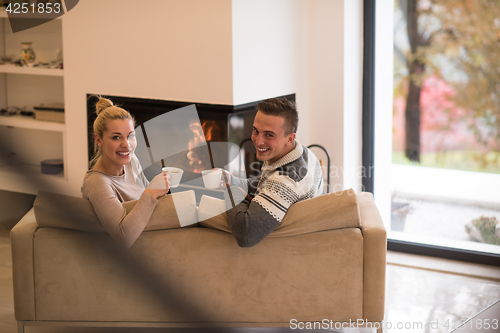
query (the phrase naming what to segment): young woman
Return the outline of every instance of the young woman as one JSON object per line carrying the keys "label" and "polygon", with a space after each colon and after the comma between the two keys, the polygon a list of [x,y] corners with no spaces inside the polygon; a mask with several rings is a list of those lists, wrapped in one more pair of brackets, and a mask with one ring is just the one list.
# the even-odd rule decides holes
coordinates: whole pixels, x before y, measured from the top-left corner
{"label": "young woman", "polygon": [[[83,197],[91,202],[98,217],[105,228],[116,241],[126,247],[130,247],[142,233],[158,202],[157,198],[169,192],[169,175],[162,173],[155,177],[154,182],[163,184],[162,179],[165,183],[165,187],[161,189],[148,188],[149,182],[144,176],[139,162],[134,153],[137,144],[134,131],[135,125],[133,117],[125,110],[114,105],[109,99],[99,98],[96,107],[97,118],[93,123],[95,156],[91,161],[83,182]],[[127,214],[122,202],[138,200],[133,209]]]}

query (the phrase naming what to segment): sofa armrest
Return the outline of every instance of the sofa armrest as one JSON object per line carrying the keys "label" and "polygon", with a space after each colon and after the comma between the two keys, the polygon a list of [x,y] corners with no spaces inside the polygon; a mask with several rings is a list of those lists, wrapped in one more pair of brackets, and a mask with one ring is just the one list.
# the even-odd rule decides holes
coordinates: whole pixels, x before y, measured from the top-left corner
{"label": "sofa armrest", "polygon": [[387,234],[381,217],[373,199],[373,194],[366,192],[357,194],[357,197],[360,211],[361,229],[364,239],[364,267],[363,314],[363,318],[373,322],[379,322],[383,320],[384,315],[385,293],[386,251],[387,253]]}
{"label": "sofa armrest", "polygon": [[10,232],[12,253],[12,264],[13,276],[14,298],[15,316],[16,320],[35,320],[35,301],[34,278],[34,237],[35,233],[38,228],[35,217],[33,207],[14,227]]}

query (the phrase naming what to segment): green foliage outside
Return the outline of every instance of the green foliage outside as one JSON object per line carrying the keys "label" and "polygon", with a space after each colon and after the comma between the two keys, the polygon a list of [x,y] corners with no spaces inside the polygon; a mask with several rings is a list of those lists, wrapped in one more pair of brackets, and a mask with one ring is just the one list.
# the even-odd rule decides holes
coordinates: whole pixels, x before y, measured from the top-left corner
{"label": "green foliage outside", "polygon": [[[445,96],[456,110],[462,110],[456,114],[465,123],[479,145],[483,145],[483,153],[476,153],[477,157],[483,158],[477,171],[488,172],[480,170],[492,157],[488,152],[500,153],[500,0],[397,0],[395,4],[395,17],[399,18],[395,23],[395,58],[394,97],[404,96],[406,100],[405,112],[406,134],[405,143],[406,155],[413,161],[420,162],[420,154],[425,155],[421,146],[421,118],[422,84],[425,79],[432,76],[445,81],[448,87],[452,88],[453,93]],[[406,31],[406,38],[398,38],[398,32]],[[464,161],[468,159],[470,153],[465,153]],[[459,156],[450,160],[454,161],[463,158]],[[447,131],[446,125],[441,129]],[[462,165],[457,169],[465,169]],[[424,161],[421,165],[428,166]]]}
{"label": "green foliage outside", "polygon": [[481,234],[483,238],[486,243],[496,245],[500,245],[500,238],[496,236],[495,231],[496,224],[498,224],[498,220],[494,217],[486,217],[482,216],[474,220],[473,221],[473,225],[480,230]]}
{"label": "green foliage outside", "polygon": [[495,152],[490,152],[485,155],[482,151],[481,153],[470,151],[450,151],[442,153],[438,152],[433,152],[421,153],[421,159],[420,163],[413,162],[408,159],[403,152],[399,152],[393,151],[392,156],[392,163],[397,164],[449,169],[487,173],[500,174],[500,161],[498,161],[498,154]]}

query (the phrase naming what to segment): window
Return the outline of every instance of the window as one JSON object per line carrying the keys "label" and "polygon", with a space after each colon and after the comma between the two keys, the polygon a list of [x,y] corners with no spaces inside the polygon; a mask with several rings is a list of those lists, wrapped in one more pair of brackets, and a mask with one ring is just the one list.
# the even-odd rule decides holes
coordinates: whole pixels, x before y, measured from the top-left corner
{"label": "window", "polygon": [[[369,24],[368,15],[375,18],[375,29],[371,36],[376,42],[371,54],[375,55],[374,70],[374,101],[371,114],[373,120],[363,124],[367,142],[370,125],[373,132],[372,165],[369,159],[370,154],[364,151],[364,166],[374,165],[373,189],[376,201],[387,225],[390,248],[483,262],[500,258],[500,239],[494,231],[500,217],[500,114],[500,2],[492,0],[470,1],[444,0],[407,0],[379,1],[375,9],[365,6],[365,24]],[[364,103],[364,114],[370,115],[368,103]],[[369,86],[364,85],[365,100]],[[368,70],[365,53],[365,72]],[[365,51],[367,34],[365,29]]]}

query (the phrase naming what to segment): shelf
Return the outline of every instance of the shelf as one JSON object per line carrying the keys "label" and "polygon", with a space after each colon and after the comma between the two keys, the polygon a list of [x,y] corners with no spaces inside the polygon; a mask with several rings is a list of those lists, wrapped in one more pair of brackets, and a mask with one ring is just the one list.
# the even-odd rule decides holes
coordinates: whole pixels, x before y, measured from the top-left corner
{"label": "shelf", "polygon": [[7,164],[9,165],[0,166],[0,175],[6,175],[4,174],[13,175],[24,176],[28,178],[35,177],[39,178],[54,179],[64,179],[64,171],[58,174],[53,175],[49,174],[41,174],[41,165],[15,164]]}
{"label": "shelf", "polygon": [[62,192],[67,182],[64,176],[64,171],[57,175],[41,174],[41,166],[21,164],[10,164],[8,165],[0,166],[0,189],[3,190],[23,193],[36,194],[40,191]]}
{"label": "shelf", "polygon": [[19,128],[42,130],[60,132],[65,132],[65,124],[61,123],[45,121],[36,120],[30,117],[18,115],[12,116],[0,116],[0,126],[11,126]]}
{"label": "shelf", "polygon": [[62,69],[41,68],[37,67],[22,67],[16,66],[12,64],[4,64],[0,66],[0,73],[15,74],[35,75],[64,77],[64,70]]}

